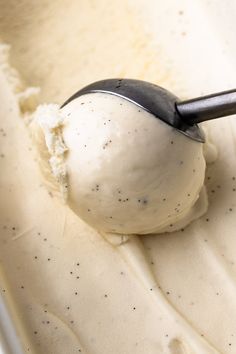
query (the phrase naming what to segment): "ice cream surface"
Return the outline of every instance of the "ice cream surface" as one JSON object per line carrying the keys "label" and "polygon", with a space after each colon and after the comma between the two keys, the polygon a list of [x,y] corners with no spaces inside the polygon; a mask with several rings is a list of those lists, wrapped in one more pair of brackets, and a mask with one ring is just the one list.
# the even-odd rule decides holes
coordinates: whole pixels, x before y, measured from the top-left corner
{"label": "ice cream surface", "polygon": [[[236,273],[236,241],[235,236],[236,178],[235,144],[236,140],[235,117],[208,123],[209,136],[217,146],[218,158],[214,164],[207,166],[205,182],[209,198],[209,206],[206,214],[182,230],[162,235],[135,237],[118,247],[112,246],[56,198],[57,191],[48,192],[41,175],[27,124],[31,117],[36,91],[26,86],[41,86],[40,102],[62,102],[74,92],[89,83],[107,77],[132,77],[157,83],[182,97],[191,97],[235,86],[234,63],[235,55],[232,28],[234,21],[233,5],[227,2],[227,12],[223,2],[183,1],[117,1],[49,1],[33,2],[23,1],[1,1],[0,37],[12,46],[10,58],[6,58],[6,47],[1,51],[0,88],[0,194],[0,259],[27,330],[37,353],[62,354],[88,353],[95,354],[187,354],[228,354],[236,352],[236,303],[235,299]],[[66,146],[60,144],[56,173],[63,176],[62,156],[67,153]],[[23,86],[15,71],[10,70],[13,64],[27,83]],[[145,35],[145,25],[149,27],[151,34]],[[53,150],[55,146],[53,139],[49,144]],[[28,352],[33,352],[32,347],[27,347]],[[1,284],[0,289],[7,295]]]}
{"label": "ice cream surface", "polygon": [[[40,141],[38,150],[43,149],[41,155],[49,161],[52,172],[59,183],[64,194],[68,191],[68,203],[73,210],[89,224],[99,231],[123,234],[148,234],[175,230],[185,226],[194,218],[201,216],[206,210],[207,205],[206,196],[201,202],[200,212],[195,204],[203,187],[205,175],[205,159],[203,155],[203,145],[185,136],[140,107],[123,98],[109,94],[101,93],[90,93],[75,99],[61,109],[54,105],[40,106],[36,112],[34,124],[38,124],[42,131],[45,142]],[[48,150],[45,154],[45,144]]]}

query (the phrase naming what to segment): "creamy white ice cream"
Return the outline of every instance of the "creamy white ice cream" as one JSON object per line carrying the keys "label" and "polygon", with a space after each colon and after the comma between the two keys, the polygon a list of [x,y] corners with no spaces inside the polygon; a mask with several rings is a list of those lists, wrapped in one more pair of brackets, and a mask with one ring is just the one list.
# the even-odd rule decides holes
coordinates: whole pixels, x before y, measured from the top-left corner
{"label": "creamy white ice cream", "polygon": [[[95,230],[59,201],[55,195],[59,188],[51,172],[46,176],[54,190],[48,192],[39,170],[29,130],[25,124],[30,114],[28,103],[35,94],[35,90],[24,91],[30,85],[42,87],[40,102],[62,102],[74,92],[89,83],[105,77],[131,77],[157,83],[184,98],[234,87],[236,78],[234,68],[235,56],[233,39],[235,22],[233,5],[217,0],[213,3],[201,0],[193,2],[167,0],[163,1],[129,0],[69,1],[57,0],[34,2],[27,0],[0,0],[0,37],[12,46],[10,61],[18,70],[27,83],[24,89],[18,87],[4,54],[0,67],[0,260],[5,271],[22,319],[37,353],[70,354],[86,353],[90,354],[180,354],[233,354],[236,346],[236,302],[235,298],[236,276],[236,173],[235,144],[236,140],[235,117],[208,122],[209,135],[220,153],[214,164],[207,166],[205,182],[209,199],[209,206],[206,214],[181,231],[154,236],[132,237],[119,247],[113,247]],[[145,25],[152,32],[148,36],[144,30]],[[0,291],[8,293],[0,283]],[[58,155],[58,168],[62,158]],[[28,353],[34,352],[30,345]],[[56,146],[51,140],[51,149]]]}
{"label": "creamy white ice cream", "polygon": [[[75,99],[61,109],[56,105],[40,106],[36,112],[34,125],[39,125],[44,136],[44,144],[40,138],[39,150],[43,149],[41,155],[48,160],[53,174],[61,186],[64,194],[68,191],[68,203],[73,210],[89,224],[100,231],[122,234],[144,234],[175,230],[185,225],[206,211],[206,203],[202,206],[200,214],[192,212],[204,183],[205,173],[205,159],[203,153],[203,144],[190,139],[135,104],[120,97],[103,93],[90,93]],[[45,144],[48,150],[45,154]]]}

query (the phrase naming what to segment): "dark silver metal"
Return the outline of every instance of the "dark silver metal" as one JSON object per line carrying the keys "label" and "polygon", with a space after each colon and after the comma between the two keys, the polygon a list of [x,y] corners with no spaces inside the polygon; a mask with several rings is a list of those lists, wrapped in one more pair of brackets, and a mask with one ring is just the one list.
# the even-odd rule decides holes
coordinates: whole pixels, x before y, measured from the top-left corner
{"label": "dark silver metal", "polygon": [[194,124],[213,119],[228,116],[236,113],[236,90],[235,89],[226,91],[213,94],[181,102],[176,102],[176,108],[181,117],[185,121],[189,124]]}
{"label": "dark silver metal", "polygon": [[180,101],[177,97],[165,89],[151,83],[139,80],[129,79],[108,79],[93,83],[81,89],[67,100],[61,107],[63,107],[73,100],[80,96],[90,93],[94,93],[101,92],[119,96],[134,103],[176,129],[181,133],[192,139],[202,143],[205,142],[203,131],[199,128],[197,124],[188,124],[183,120],[176,109],[176,103]]}

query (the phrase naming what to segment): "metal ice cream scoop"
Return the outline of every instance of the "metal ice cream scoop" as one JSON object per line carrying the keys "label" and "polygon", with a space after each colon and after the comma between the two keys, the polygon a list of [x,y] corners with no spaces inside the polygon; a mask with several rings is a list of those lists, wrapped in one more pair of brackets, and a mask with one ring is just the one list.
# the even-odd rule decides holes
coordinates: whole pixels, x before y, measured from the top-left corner
{"label": "metal ice cream scoop", "polygon": [[236,113],[236,89],[213,94],[184,101],[180,101],[177,97],[167,90],[161,87],[151,83],[139,80],[131,79],[106,79],[91,84],[81,89],[67,100],[62,106],[63,107],[76,98],[84,94],[100,92],[119,96],[136,104],[176,129],[190,138],[199,142],[205,142],[204,133],[197,124],[209,120],[226,116],[231,115]]}

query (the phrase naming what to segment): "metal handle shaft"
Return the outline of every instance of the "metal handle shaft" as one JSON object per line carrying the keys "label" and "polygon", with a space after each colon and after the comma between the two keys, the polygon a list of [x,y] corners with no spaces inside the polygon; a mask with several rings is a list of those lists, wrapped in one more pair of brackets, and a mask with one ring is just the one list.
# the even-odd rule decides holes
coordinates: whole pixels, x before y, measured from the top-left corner
{"label": "metal handle shaft", "polygon": [[176,103],[176,108],[182,119],[187,123],[191,125],[196,124],[201,122],[234,114],[236,114],[236,89],[227,91],[221,92],[205,96]]}
{"label": "metal handle shaft", "polygon": [[1,261],[0,264],[0,354],[18,354],[35,353],[22,322],[20,315],[16,308],[13,298],[11,294],[12,293],[9,286],[2,268]]}

